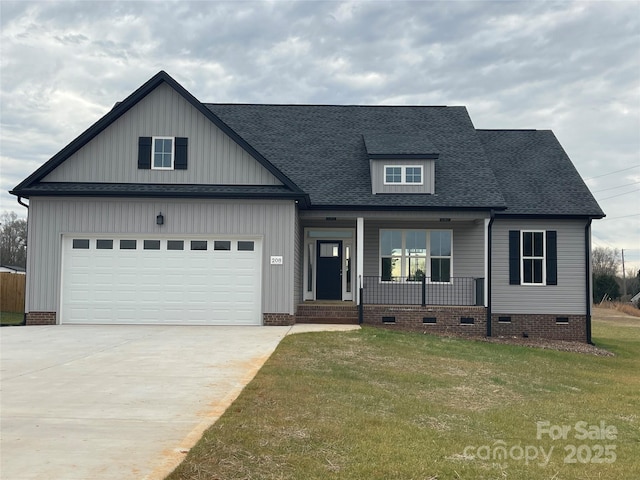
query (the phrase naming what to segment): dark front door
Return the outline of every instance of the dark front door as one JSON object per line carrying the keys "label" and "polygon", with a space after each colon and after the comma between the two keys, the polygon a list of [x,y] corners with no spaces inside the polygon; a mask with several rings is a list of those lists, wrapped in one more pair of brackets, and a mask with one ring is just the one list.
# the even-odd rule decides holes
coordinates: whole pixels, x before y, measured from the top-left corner
{"label": "dark front door", "polygon": [[316,288],[316,299],[329,300],[342,300],[342,241],[317,241],[317,265]]}

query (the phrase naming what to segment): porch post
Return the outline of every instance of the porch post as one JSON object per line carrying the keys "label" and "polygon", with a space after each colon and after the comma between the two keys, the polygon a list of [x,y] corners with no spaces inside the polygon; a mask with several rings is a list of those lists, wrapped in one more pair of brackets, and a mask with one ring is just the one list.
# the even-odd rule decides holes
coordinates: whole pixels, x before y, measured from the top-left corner
{"label": "porch post", "polygon": [[360,305],[362,300],[360,297],[361,288],[361,282],[363,281],[364,261],[364,217],[357,217],[356,234],[356,263],[357,283],[358,287],[357,289],[358,293],[357,304]]}
{"label": "porch post", "polygon": [[487,283],[490,279],[489,272],[489,235],[490,219],[485,217],[484,222],[484,280],[485,284],[484,287],[484,298],[483,303],[484,307],[488,307],[488,301],[489,289]]}

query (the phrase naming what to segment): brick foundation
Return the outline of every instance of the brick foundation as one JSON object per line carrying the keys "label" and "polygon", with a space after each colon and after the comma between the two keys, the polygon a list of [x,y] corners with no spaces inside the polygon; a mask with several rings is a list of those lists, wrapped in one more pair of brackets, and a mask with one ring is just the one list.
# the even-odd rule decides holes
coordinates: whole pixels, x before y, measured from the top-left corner
{"label": "brick foundation", "polygon": [[263,313],[263,324],[266,326],[287,326],[295,324],[295,317],[296,316],[282,313]]}
{"label": "brick foundation", "polygon": [[[515,337],[541,338],[568,341],[586,342],[586,315],[559,315],[537,314],[492,314],[492,336]],[[508,316],[510,323],[506,322]],[[561,322],[557,321],[561,318]],[[563,320],[567,320],[566,324]]]}
{"label": "brick foundation", "polygon": [[[477,337],[486,337],[486,308],[471,306],[425,306],[364,305],[363,324],[386,328],[427,333],[459,335]],[[517,314],[492,314],[492,337],[518,337],[537,338],[581,342],[586,342],[586,316],[581,315]],[[383,317],[387,317],[387,322],[383,321]],[[510,322],[506,321],[509,316]]]}
{"label": "brick foundation", "polygon": [[57,325],[56,316],[56,312],[28,312],[26,315],[26,325]]}
{"label": "brick foundation", "polygon": [[[486,308],[474,306],[425,306],[365,305],[363,309],[363,324],[407,331],[417,331],[427,333],[449,334],[471,336],[486,336]],[[383,317],[394,317],[395,323],[383,323]],[[473,321],[473,323],[463,323]]]}
{"label": "brick foundation", "polygon": [[358,308],[351,302],[346,302],[339,304],[307,303],[298,305],[295,318],[296,323],[310,323],[333,324],[358,324]]}

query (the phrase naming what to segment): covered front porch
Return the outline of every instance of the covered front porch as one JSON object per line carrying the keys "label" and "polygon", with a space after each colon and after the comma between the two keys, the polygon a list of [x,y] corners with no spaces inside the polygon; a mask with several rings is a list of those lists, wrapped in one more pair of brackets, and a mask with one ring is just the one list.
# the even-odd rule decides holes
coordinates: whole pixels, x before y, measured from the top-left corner
{"label": "covered front porch", "polygon": [[[330,310],[334,313],[340,305],[358,307],[360,322],[371,323],[371,315],[365,315],[366,310],[379,317],[376,323],[393,323],[387,317],[396,317],[396,324],[400,315],[383,315],[399,308],[415,308],[446,307],[449,315],[454,307],[474,308],[474,317],[480,319],[479,308],[484,312],[488,302],[485,280],[488,276],[487,246],[488,242],[489,212],[467,211],[407,211],[401,212],[379,211],[360,212],[300,211],[299,223],[301,272],[298,312],[303,313],[313,305],[318,319],[321,314],[322,302],[332,302]],[[334,316],[328,309],[327,316]]]}

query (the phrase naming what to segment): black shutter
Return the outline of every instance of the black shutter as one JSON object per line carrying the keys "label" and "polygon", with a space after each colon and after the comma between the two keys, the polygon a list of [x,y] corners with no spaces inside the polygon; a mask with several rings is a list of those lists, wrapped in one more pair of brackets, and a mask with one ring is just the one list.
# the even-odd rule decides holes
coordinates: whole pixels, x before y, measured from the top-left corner
{"label": "black shutter", "polygon": [[187,168],[188,139],[183,137],[176,137],[175,142],[175,155],[174,170],[186,170]]}
{"label": "black shutter", "polygon": [[509,285],[520,285],[520,231],[516,230],[509,230]]}
{"label": "black shutter", "polygon": [[557,285],[557,231],[546,231],[546,285]]}
{"label": "black shutter", "polygon": [[138,169],[151,169],[152,143],[152,137],[139,137],[138,158]]}

